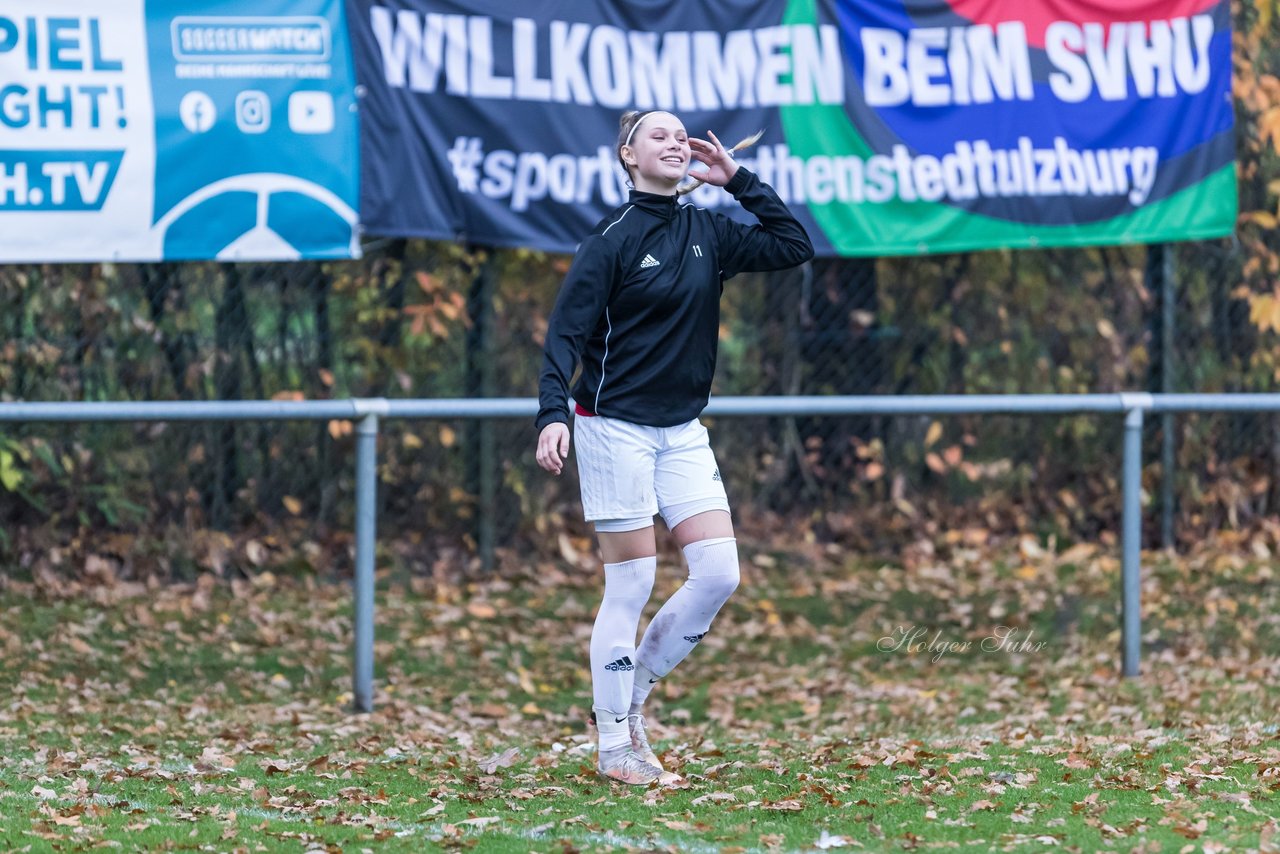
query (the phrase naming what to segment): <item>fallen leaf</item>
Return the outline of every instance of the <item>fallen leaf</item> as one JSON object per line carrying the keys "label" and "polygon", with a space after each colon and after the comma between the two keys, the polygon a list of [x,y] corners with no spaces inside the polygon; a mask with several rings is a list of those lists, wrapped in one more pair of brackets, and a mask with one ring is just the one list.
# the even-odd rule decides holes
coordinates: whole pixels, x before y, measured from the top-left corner
{"label": "fallen leaf", "polygon": [[938,421],[933,421],[928,428],[926,434],[924,442],[925,447],[932,447],[941,437],[943,433],[943,425]]}
{"label": "fallen leaf", "polygon": [[491,619],[497,616],[497,609],[489,603],[476,601],[469,603],[466,607],[467,612],[478,619]]}
{"label": "fallen leaf", "polygon": [[805,808],[803,803],[794,799],[784,799],[779,801],[764,804],[763,809],[775,811],[801,811]]}
{"label": "fallen leaf", "polygon": [[502,821],[501,817],[495,816],[489,816],[487,817],[476,817],[462,820],[455,823],[460,826],[467,826],[481,828],[491,824]]}
{"label": "fallen leaf", "polygon": [[1280,854],[1280,824],[1273,818],[1263,826],[1260,837],[1259,846],[1259,851],[1262,854]]}
{"label": "fallen leaf", "polygon": [[843,836],[835,836],[831,835],[824,829],[821,834],[819,839],[814,843],[814,847],[825,850],[835,848],[845,847],[851,844],[850,840]]}
{"label": "fallen leaf", "polygon": [[492,774],[499,768],[511,767],[520,759],[520,752],[519,748],[513,747],[502,752],[494,754],[481,760],[476,764],[487,774]]}

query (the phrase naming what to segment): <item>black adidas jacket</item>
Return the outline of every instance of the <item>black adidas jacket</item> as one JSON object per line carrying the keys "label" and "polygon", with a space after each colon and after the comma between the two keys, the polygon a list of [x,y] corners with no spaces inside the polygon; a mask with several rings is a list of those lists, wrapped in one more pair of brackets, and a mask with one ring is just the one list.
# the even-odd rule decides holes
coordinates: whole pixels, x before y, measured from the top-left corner
{"label": "black adidas jacket", "polygon": [[707,404],[716,362],[719,325],[719,302],[724,280],[740,272],[776,270],[798,265],[813,257],[813,246],[804,230],[773,190],[741,165],[726,188],[761,224],[748,227],[715,213],[677,202],[677,197],[632,191],[629,202],[606,217],[580,245],[550,317],[539,384],[540,410],[535,424],[540,432],[548,423],[569,421],[569,382],[580,357],[583,369],[571,397],[589,412],[648,426],[665,427],[684,423],[698,416]]}

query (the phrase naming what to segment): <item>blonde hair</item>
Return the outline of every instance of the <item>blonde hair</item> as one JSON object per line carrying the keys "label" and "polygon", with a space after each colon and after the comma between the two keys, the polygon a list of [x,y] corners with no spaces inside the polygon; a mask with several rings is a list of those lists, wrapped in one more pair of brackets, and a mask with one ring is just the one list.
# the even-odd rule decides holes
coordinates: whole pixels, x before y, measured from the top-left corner
{"label": "blonde hair", "polygon": [[[622,148],[630,145],[638,126],[648,116],[656,112],[664,112],[656,110],[642,111],[630,110],[621,114],[619,122],[619,132],[615,149],[615,153],[620,163],[634,184],[634,177],[629,166],[622,157]],[[728,150],[731,154],[744,149],[756,143],[763,136],[763,129],[741,140]],[[677,195],[681,196],[686,195],[706,182],[702,179],[696,177],[677,187]]]}
{"label": "blonde hair", "polygon": [[619,121],[619,132],[615,150],[618,160],[630,178],[634,181],[634,177],[631,172],[631,168],[622,157],[622,148],[629,146],[636,130],[643,119],[654,111],[643,111],[631,110],[623,113]]}

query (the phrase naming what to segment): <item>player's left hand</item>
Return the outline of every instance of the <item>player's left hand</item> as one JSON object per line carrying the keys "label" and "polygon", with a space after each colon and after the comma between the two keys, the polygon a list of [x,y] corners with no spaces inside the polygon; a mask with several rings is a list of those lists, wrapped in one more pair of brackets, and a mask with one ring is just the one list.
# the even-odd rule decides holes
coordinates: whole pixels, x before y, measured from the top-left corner
{"label": "player's left hand", "polygon": [[692,159],[704,164],[709,168],[705,171],[690,172],[691,177],[695,177],[715,186],[724,186],[732,179],[738,168],[731,154],[720,142],[712,132],[708,131],[709,141],[693,137],[688,138]]}

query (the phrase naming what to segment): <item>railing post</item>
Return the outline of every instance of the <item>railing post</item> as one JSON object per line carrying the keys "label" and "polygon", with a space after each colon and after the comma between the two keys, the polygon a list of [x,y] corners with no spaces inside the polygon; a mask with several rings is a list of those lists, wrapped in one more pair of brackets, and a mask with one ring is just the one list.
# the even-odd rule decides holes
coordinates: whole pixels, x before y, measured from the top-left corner
{"label": "railing post", "polygon": [[380,413],[385,414],[388,409],[386,400],[355,400],[354,404],[358,419],[356,431],[356,495],[354,601],[353,691],[355,711],[372,712],[374,652],[374,618],[376,527],[376,451]]}
{"label": "railing post", "polygon": [[[495,323],[496,251],[491,247],[476,246],[471,248],[479,260],[472,265],[473,278],[466,308],[472,323],[466,341],[466,390],[469,397],[490,398],[494,395],[495,375]],[[493,571],[495,562],[497,471],[498,466],[494,424],[491,419],[481,419],[476,423],[467,423],[465,448],[466,464],[466,490],[476,497],[474,527],[482,571],[487,574]]]}
{"label": "railing post", "polygon": [[1122,471],[1122,641],[1123,675],[1129,677],[1138,676],[1141,639],[1141,503],[1142,433],[1145,410],[1154,403],[1150,394],[1121,394],[1125,414]]}

